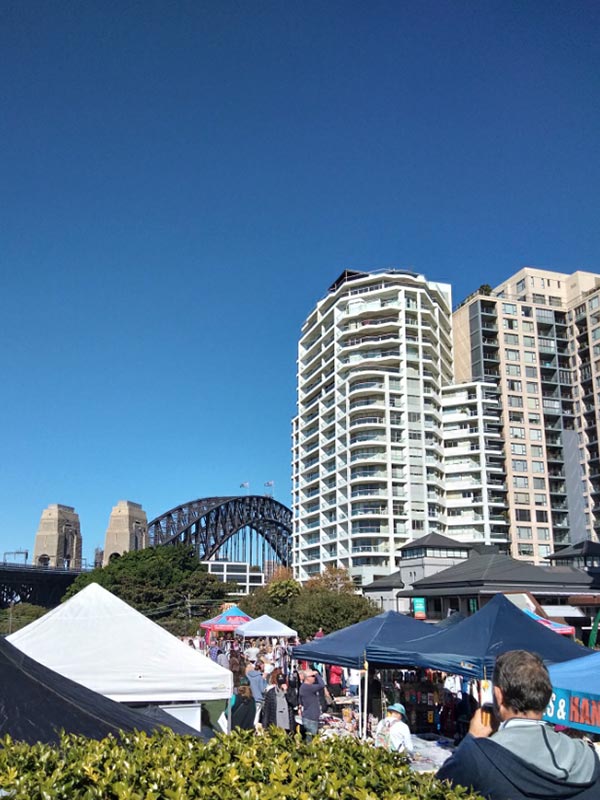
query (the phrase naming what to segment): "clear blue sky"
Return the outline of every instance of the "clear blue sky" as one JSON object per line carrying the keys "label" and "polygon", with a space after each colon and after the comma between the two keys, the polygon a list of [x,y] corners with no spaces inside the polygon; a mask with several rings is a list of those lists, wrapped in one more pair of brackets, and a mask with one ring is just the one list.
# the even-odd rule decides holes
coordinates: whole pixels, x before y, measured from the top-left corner
{"label": "clear blue sky", "polygon": [[455,302],[483,282],[496,283],[525,264],[565,270],[600,269],[599,149],[600,137],[600,5],[595,2],[451,2],[257,1],[4,0],[0,5],[0,260],[1,371],[0,552],[32,547],[40,515],[49,502],[72,504],[80,514],[86,556],[102,543],[111,508],[120,498],[141,502],[150,518],[182,502],[204,496],[237,494],[244,480],[258,493],[273,479],[277,499],[290,503],[290,421],[294,413],[296,344],[302,321],[343,268],[411,267],[430,278],[453,283]]}

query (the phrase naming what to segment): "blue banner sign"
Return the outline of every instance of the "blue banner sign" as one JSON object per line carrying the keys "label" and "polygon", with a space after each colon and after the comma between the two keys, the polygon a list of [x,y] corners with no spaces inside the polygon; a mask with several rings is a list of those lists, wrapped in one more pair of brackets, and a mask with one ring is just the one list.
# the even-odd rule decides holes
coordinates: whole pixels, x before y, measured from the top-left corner
{"label": "blue banner sign", "polygon": [[552,723],[596,733],[600,733],[600,696],[560,689],[555,689],[545,712],[544,719]]}

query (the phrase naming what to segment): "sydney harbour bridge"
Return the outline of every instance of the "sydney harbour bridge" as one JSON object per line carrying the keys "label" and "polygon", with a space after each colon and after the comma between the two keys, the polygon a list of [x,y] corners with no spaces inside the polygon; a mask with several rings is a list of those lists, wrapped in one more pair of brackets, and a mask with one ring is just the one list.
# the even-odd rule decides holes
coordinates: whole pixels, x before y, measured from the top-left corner
{"label": "sydney harbour bridge", "polygon": [[[221,560],[245,562],[263,569],[267,562],[287,567],[291,564],[292,544],[292,511],[270,496],[249,495],[204,498],[182,504],[160,515],[148,523],[148,546],[167,546],[182,543],[192,545],[200,560]],[[61,597],[80,571],[0,563],[0,607],[6,607],[15,599],[48,607],[57,605]]]}

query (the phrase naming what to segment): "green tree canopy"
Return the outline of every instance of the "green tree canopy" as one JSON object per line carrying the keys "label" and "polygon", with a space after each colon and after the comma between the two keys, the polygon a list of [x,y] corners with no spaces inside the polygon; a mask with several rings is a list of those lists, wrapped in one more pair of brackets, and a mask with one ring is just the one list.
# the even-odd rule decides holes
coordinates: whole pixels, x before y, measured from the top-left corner
{"label": "green tree canopy", "polygon": [[322,626],[325,633],[340,629],[373,616],[380,612],[379,607],[365,597],[356,594],[356,589],[347,571],[334,568],[313,579],[303,586],[285,574],[276,574],[266,586],[239,601],[240,607],[250,615],[256,617],[266,613],[296,630],[301,638],[314,635]]}
{"label": "green tree canopy", "polygon": [[208,573],[206,565],[200,563],[192,547],[184,545],[174,545],[129,552],[113,560],[105,567],[80,575],[69,588],[63,599],[67,599],[92,582],[96,582],[174,634],[181,635],[195,633],[199,623],[215,615],[233,587],[220,581],[216,577]]}
{"label": "green tree canopy", "polygon": [[47,613],[49,609],[44,607],[24,602],[19,602],[8,608],[0,609],[0,636],[13,633]]}

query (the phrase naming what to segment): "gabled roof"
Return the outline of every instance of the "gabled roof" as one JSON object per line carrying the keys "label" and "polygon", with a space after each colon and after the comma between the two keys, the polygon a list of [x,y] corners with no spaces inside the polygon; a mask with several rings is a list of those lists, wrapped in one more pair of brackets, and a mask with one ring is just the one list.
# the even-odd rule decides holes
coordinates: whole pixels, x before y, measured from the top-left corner
{"label": "gabled roof", "polygon": [[113,700],[144,703],[202,700],[229,698],[232,693],[232,673],[191,648],[98,584],[92,583],[55,609],[8,637],[8,641],[27,655],[64,676]]}
{"label": "gabled roof", "polygon": [[386,576],[384,576],[377,578],[372,582],[362,587],[363,591],[377,590],[382,591],[388,589],[402,589],[405,585],[401,578],[401,572],[399,571]]}
{"label": "gabled roof", "polygon": [[542,567],[529,564],[500,553],[487,553],[474,555],[460,563],[415,582],[411,591],[403,594],[444,594],[450,592],[458,592],[476,594],[486,588],[494,592],[509,591],[525,587],[532,592],[548,590],[580,591],[591,590],[594,578],[583,571],[570,566]]}
{"label": "gabled roof", "polygon": [[546,557],[550,560],[558,560],[576,557],[589,556],[600,556],[600,543],[589,540],[585,540],[574,544],[551,554]]}
{"label": "gabled roof", "polygon": [[415,539],[399,548],[402,551],[413,549],[417,547],[432,548],[462,549],[471,550],[472,546],[471,544],[460,542],[455,539],[450,538],[437,533],[432,533],[416,539]]}

